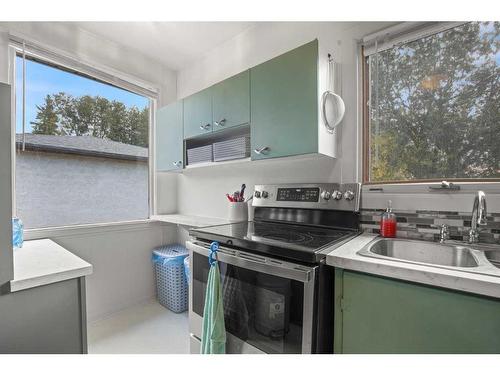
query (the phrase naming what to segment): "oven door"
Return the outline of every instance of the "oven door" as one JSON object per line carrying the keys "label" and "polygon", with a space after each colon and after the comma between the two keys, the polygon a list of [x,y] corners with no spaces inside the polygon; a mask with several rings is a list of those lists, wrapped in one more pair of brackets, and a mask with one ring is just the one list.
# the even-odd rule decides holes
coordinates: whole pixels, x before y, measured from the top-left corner
{"label": "oven door", "polygon": [[[315,283],[317,267],[310,267],[261,256],[221,246],[217,254],[222,282],[225,323],[227,340],[226,345],[226,353],[311,353],[313,349],[313,334]],[[209,245],[202,242],[188,241],[187,246],[190,252],[191,266],[189,289],[190,303],[189,315],[192,352],[199,352],[199,339],[202,335],[202,320],[209,267],[208,259]]]}

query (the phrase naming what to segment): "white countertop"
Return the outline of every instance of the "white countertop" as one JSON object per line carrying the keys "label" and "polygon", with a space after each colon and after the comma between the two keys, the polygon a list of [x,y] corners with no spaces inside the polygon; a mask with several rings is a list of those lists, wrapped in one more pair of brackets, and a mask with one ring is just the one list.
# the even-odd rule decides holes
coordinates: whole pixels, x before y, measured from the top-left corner
{"label": "white countertop", "polygon": [[181,225],[192,227],[202,227],[220,225],[227,224],[230,222],[225,219],[197,216],[192,215],[172,214],[165,215],[155,215],[151,216],[151,220],[159,221],[164,222]]}
{"label": "white countertop", "polygon": [[335,267],[414,282],[435,286],[500,298],[500,277],[471,273],[444,268],[435,267],[374,258],[359,255],[356,253],[377,236],[377,235],[364,233],[355,238],[329,253],[326,259],[327,264]]}
{"label": "white countertop", "polygon": [[10,283],[10,291],[14,292],[30,288],[88,275],[92,273],[92,265],[83,260],[49,239],[35,240],[25,241],[22,248],[14,250],[13,256],[14,262],[14,278]]}

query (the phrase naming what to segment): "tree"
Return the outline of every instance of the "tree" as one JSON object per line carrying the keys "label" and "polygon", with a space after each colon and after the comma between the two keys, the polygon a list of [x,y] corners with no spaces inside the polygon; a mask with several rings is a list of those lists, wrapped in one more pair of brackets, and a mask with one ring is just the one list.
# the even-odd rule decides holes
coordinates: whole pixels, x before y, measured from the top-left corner
{"label": "tree", "polygon": [[58,125],[58,116],[57,116],[55,103],[53,99],[50,95],[47,95],[44,100],[44,105],[37,105],[36,107],[38,111],[36,117],[36,122],[31,122],[32,126],[32,134],[38,134],[59,135],[60,133]]}
{"label": "tree", "polygon": [[500,177],[500,61],[500,22],[479,23],[475,22],[372,55],[369,59],[372,80],[371,86],[371,180],[382,181],[404,179],[494,177]]}
{"label": "tree", "polygon": [[109,100],[99,96],[86,96],[75,97],[63,92],[47,95],[43,106],[38,106],[37,121],[33,127],[33,133],[40,134],[82,136],[86,135],[113,140],[119,142],[144,147],[148,147],[149,121],[149,108],[140,109],[134,106],[128,108],[121,102]]}

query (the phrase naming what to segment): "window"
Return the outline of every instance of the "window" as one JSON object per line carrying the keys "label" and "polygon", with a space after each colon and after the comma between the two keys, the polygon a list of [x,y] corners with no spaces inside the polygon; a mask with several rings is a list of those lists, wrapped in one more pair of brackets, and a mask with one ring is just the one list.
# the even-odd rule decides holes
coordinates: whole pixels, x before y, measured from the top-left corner
{"label": "window", "polygon": [[365,152],[364,163],[364,181],[369,183],[392,182],[416,182],[424,180],[491,180],[500,178],[500,22],[471,22],[387,48],[378,50],[371,47],[365,58],[364,88],[366,101],[364,141]]}
{"label": "window", "polygon": [[[41,60],[26,56],[24,75],[22,55],[16,55],[16,149],[15,172],[15,214],[22,219],[26,228],[36,228],[145,219],[149,217],[149,180],[148,153],[151,99],[117,87],[99,80]],[[25,106],[23,106],[23,77],[25,81]]]}

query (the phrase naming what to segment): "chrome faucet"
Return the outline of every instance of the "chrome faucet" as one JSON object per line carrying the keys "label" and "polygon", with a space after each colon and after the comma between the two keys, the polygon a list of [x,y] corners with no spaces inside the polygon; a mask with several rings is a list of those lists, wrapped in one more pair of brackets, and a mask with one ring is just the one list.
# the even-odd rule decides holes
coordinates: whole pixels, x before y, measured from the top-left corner
{"label": "chrome faucet", "polygon": [[472,211],[471,228],[469,232],[469,243],[477,243],[479,240],[479,231],[478,226],[483,226],[487,224],[486,216],[487,214],[487,210],[485,193],[482,191],[478,191],[474,199]]}

